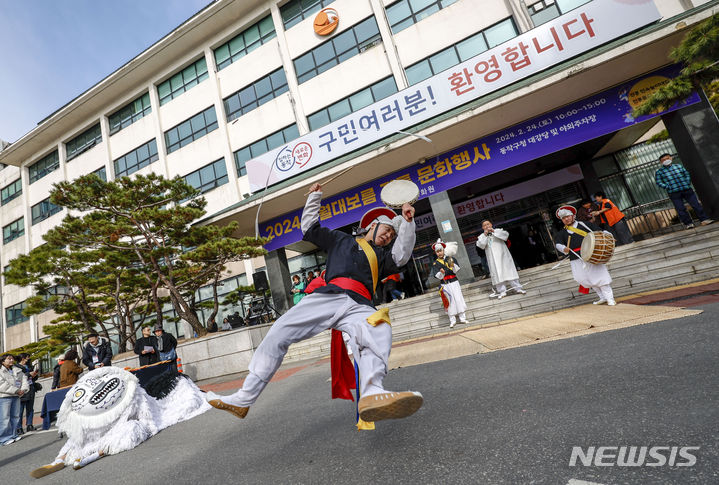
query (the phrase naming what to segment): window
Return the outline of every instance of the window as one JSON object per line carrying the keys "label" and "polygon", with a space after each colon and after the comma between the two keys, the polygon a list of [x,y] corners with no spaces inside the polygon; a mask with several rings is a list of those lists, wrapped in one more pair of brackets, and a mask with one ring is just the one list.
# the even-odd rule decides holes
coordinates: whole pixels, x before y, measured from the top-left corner
{"label": "window", "polygon": [[397,87],[393,77],[390,76],[362,90],[334,103],[331,105],[319,111],[308,116],[310,130],[314,130],[343,117],[388,96],[397,92]]}
{"label": "window", "polygon": [[168,154],[183,147],[218,128],[217,119],[214,106],[212,106],[165,132],[165,140]]}
{"label": "window", "polygon": [[280,68],[250,85],[231,95],[224,100],[224,105],[227,118],[227,122],[233,120],[288,91],[287,80],[283,69]]}
{"label": "window", "polygon": [[113,161],[115,174],[116,178],[129,175],[158,160],[158,151],[155,138]]}
{"label": "window", "polygon": [[333,2],[333,0],[292,0],[279,8],[284,25],[284,29],[288,29],[295,25],[304,19],[319,11],[319,10]]}
{"label": "window", "polygon": [[215,59],[218,71],[223,69],[263,44],[274,38],[276,35],[271,15],[269,15],[243,31],[226,43],[220,46],[214,50]]}
{"label": "window", "polygon": [[235,161],[238,177],[248,174],[245,166],[246,162],[288,142],[300,136],[299,132],[296,124],[293,124],[268,136],[234,152]]}
{"label": "window", "polygon": [[538,26],[547,22],[569,11],[589,2],[591,0],[540,0],[534,3],[528,2],[527,8],[530,15],[535,26]]}
{"label": "window", "polygon": [[184,177],[186,183],[203,193],[205,193],[228,182],[228,176],[224,157],[205,166],[189,174]]}
{"label": "window", "polygon": [[512,18],[508,18],[426,58],[406,68],[405,70],[409,84],[413,85],[434,75],[477,55],[518,35],[518,32]]}
{"label": "window", "polygon": [[59,166],[59,161],[58,152],[54,150],[54,152],[39,160],[39,161],[28,167],[29,175],[29,185],[57,169]]}
{"label": "window", "polygon": [[369,17],[351,28],[337,35],[328,41],[316,47],[293,61],[297,74],[298,80],[300,84],[314,77],[363,51],[380,39],[378,27],[374,17]]}
{"label": "window", "polygon": [[3,244],[6,244],[24,235],[24,216],[18,219],[3,227]]}
{"label": "window", "polygon": [[138,120],[142,118],[151,112],[150,95],[146,93],[109,116],[110,135],[113,135]]}
{"label": "window", "polygon": [[21,323],[30,319],[28,316],[23,315],[23,311],[26,307],[25,301],[5,308],[5,319],[7,328]]}
{"label": "window", "polygon": [[97,124],[66,143],[67,161],[69,161],[83,153],[102,141],[102,137],[100,123]]}
{"label": "window", "polygon": [[208,78],[208,72],[206,60],[203,56],[199,60],[185,68],[157,86],[161,106]]}
{"label": "window", "polygon": [[0,205],[3,205],[14,199],[18,197],[22,194],[22,182],[20,178],[4,187],[0,191]]}
{"label": "window", "polygon": [[32,223],[33,225],[41,221],[46,219],[62,210],[62,207],[51,203],[49,198],[48,198],[31,207]]}
{"label": "window", "polygon": [[448,6],[456,2],[458,0],[401,0],[385,8],[386,9],[387,18],[390,24],[392,32],[395,34]]}
{"label": "window", "polygon": [[101,179],[104,181],[107,181],[106,167],[102,166],[104,167],[102,167],[98,169],[93,172],[92,173],[96,175]]}

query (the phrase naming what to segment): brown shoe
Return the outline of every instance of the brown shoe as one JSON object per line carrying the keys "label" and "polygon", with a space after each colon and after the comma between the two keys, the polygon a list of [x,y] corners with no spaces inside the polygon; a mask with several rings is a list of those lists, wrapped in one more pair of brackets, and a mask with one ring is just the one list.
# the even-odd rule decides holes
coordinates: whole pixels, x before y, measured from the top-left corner
{"label": "brown shoe", "polygon": [[388,392],[362,397],[358,404],[358,408],[361,419],[367,422],[373,422],[388,419],[397,419],[409,416],[416,412],[423,405],[423,397],[419,392],[406,391],[404,392]]}
{"label": "brown shoe", "polygon": [[249,411],[249,407],[242,407],[228,404],[219,399],[215,399],[207,401],[214,408],[227,411],[239,418],[244,419]]}

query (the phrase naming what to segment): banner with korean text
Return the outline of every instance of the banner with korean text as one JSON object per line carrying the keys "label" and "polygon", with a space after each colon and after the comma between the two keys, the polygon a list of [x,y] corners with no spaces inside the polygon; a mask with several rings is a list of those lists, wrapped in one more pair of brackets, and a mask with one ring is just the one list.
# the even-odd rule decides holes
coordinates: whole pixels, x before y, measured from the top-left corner
{"label": "banner with korean text", "polygon": [[[696,93],[682,103],[663,111],[635,119],[631,112],[657,89],[679,73],[679,66],[669,66],[593,96],[484,137],[428,160],[395,172],[346,192],[323,199],[319,217],[324,226],[334,229],[358,222],[364,212],[381,204],[379,197],[382,186],[394,179],[413,180],[420,188],[420,200],[436,192],[445,191],[463,184],[607,134],[660,115],[700,101]],[[271,251],[302,239],[300,224],[302,208],[260,224],[260,236],[273,238],[264,248]]]}
{"label": "banner with korean text", "polygon": [[548,68],[660,19],[660,15],[652,0],[594,0],[434,76],[296,139],[288,144],[248,161],[246,165],[251,191],[255,191],[289,178],[381,139]]}

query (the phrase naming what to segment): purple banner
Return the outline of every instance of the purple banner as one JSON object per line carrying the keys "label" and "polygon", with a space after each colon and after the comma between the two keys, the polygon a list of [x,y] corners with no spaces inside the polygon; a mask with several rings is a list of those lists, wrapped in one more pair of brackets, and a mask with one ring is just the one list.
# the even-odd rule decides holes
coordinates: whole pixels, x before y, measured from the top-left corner
{"label": "purple banner", "polygon": [[[324,200],[320,210],[320,220],[324,226],[333,229],[356,223],[367,210],[381,205],[380,194],[382,186],[394,179],[413,180],[420,188],[420,200],[436,192],[442,192],[466,183],[607,134],[699,101],[699,96],[695,93],[688,100],[665,111],[634,119],[630,113],[657,89],[679,73],[679,66],[669,66],[593,96],[503,130],[417,164]],[[302,208],[261,224],[260,230],[261,236],[273,238],[265,247],[268,251],[277,249],[302,239],[300,224]]]}

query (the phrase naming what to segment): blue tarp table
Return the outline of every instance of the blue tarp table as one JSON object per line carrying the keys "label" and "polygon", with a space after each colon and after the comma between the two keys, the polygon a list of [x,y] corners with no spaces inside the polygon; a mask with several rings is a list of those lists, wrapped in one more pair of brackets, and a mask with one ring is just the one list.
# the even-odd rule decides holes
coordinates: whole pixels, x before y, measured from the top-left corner
{"label": "blue tarp table", "polygon": [[49,429],[51,425],[52,417],[58,412],[67,392],[72,388],[70,387],[65,387],[45,394],[43,401],[41,415],[43,419],[42,429],[46,430]]}
{"label": "blue tarp table", "polygon": [[[67,393],[71,388],[71,386],[52,391],[44,395],[41,414],[43,421],[42,427],[45,431],[50,428],[53,416],[58,412]],[[144,387],[153,378],[165,372],[175,369],[176,365],[175,360],[171,361],[165,361],[140,368],[130,370],[138,379],[140,385]]]}

